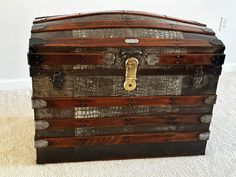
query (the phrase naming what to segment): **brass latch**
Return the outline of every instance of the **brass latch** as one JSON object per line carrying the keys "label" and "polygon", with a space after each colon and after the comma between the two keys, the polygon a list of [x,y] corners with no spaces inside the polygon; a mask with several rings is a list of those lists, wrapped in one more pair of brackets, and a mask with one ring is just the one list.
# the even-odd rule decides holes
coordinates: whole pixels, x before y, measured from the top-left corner
{"label": "brass latch", "polygon": [[124,88],[125,90],[130,92],[131,91],[135,89],[136,87],[136,79],[137,67],[139,63],[137,59],[133,57],[131,57],[127,59],[125,63],[126,71],[125,77]]}

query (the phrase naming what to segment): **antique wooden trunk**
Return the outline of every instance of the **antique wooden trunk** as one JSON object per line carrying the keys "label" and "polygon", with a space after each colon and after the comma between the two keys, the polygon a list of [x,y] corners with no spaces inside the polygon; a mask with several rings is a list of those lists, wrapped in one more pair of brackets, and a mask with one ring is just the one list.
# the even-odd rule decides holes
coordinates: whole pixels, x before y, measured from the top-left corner
{"label": "antique wooden trunk", "polygon": [[190,21],[154,14],[132,11],[114,11],[82,14],[42,17],[35,19],[29,44],[28,62],[30,66],[30,72],[33,88],[32,103],[35,115],[35,146],[37,150],[37,163],[47,163],[115,159],[161,157],[167,156],[200,155],[205,153],[206,143],[209,137],[209,126],[211,121],[213,106],[216,100],[216,91],[218,80],[224,61],[224,45],[206,25],[194,21]]}

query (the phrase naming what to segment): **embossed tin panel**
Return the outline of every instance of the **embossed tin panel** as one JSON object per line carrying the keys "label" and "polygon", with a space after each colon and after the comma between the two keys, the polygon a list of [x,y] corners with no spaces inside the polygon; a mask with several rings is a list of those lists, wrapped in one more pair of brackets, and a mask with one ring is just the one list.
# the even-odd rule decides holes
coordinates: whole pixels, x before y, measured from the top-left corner
{"label": "embossed tin panel", "polygon": [[177,75],[171,76],[163,75],[161,76],[138,76],[137,81],[137,85],[136,89],[131,92],[126,92],[123,87],[124,76],[65,76],[64,86],[62,90],[55,90],[52,83],[50,82],[49,77],[33,77],[33,96],[40,97],[68,97],[91,96],[127,96],[164,95],[178,95],[185,94],[183,95],[200,94],[215,94],[218,76],[212,75],[205,75],[204,80],[201,85],[201,89],[193,87],[193,80],[191,76]]}
{"label": "embossed tin panel", "polygon": [[90,29],[72,30],[73,39],[74,38],[84,38],[99,37],[107,38],[122,37],[127,38],[150,37],[160,39],[184,39],[183,34],[182,32],[176,31],[162,30],[154,29],[136,28],[130,29],[132,28],[112,28],[110,29]]}

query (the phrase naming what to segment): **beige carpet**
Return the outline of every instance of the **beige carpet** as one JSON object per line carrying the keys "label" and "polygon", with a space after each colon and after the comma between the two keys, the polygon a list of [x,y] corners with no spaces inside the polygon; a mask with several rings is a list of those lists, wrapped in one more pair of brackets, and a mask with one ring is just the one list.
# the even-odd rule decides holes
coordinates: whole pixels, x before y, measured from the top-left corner
{"label": "beige carpet", "polygon": [[35,165],[35,151],[33,145],[33,136],[34,132],[33,121],[33,112],[31,108],[30,96],[31,92],[26,90],[8,91],[0,91],[0,177],[9,177],[13,176],[28,177],[40,176],[45,177],[75,177],[79,176],[88,177],[98,176],[107,177],[146,177],[148,176],[153,177],[157,176],[166,177],[196,177],[236,177],[236,73],[228,73],[222,75],[217,92],[218,96],[217,104],[215,105],[213,121],[211,125],[211,134],[210,138],[205,156],[180,157],[174,158],[161,158],[149,159],[127,160],[88,162],[41,165]]}

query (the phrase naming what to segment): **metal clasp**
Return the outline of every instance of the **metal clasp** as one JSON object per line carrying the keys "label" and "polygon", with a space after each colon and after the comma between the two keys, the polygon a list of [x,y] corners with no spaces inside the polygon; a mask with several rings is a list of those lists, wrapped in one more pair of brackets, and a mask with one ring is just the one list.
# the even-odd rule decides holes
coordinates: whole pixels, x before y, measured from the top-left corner
{"label": "metal clasp", "polygon": [[131,91],[135,89],[136,87],[136,79],[137,67],[139,63],[137,59],[133,57],[131,57],[127,59],[125,63],[126,71],[125,77],[124,88],[125,90],[130,92]]}
{"label": "metal clasp", "polygon": [[203,71],[203,66],[198,66],[200,67],[197,67],[196,73],[193,80],[193,87],[196,88],[201,88],[202,84],[204,80],[204,75],[205,75]]}
{"label": "metal clasp", "polygon": [[61,90],[63,87],[64,80],[65,80],[64,76],[60,70],[58,70],[54,72],[50,78],[50,80],[53,84],[54,89],[59,90]]}

